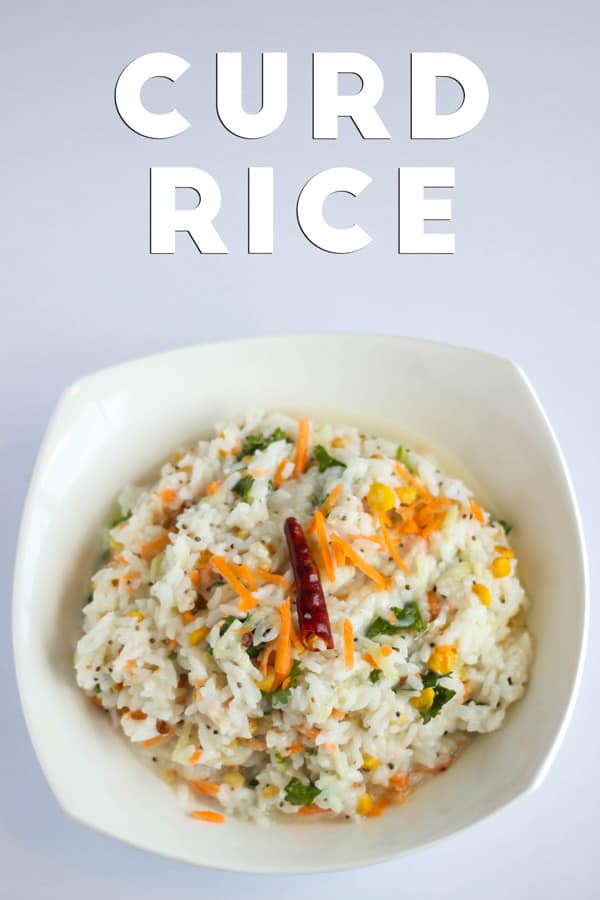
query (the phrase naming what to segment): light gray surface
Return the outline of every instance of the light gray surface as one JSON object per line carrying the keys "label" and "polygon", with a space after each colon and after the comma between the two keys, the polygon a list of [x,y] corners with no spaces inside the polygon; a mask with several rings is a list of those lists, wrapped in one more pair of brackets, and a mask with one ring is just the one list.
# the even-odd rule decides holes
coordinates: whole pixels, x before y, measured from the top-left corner
{"label": "light gray surface", "polygon": [[[163,898],[316,896],[454,898],[596,898],[600,866],[596,843],[600,778],[595,621],[580,699],[563,748],[543,788],[495,819],[430,851],[379,868],[316,878],[264,879],[204,871],[154,858],[81,828],[61,813],[44,782],[28,740],[16,695],[10,646],[9,597],[18,519],[39,441],[57,397],[67,382],[99,367],[153,351],[215,338],[298,330],[375,330],[446,340],[502,353],[521,362],[541,396],[564,449],[580,499],[593,571],[598,537],[598,386],[600,322],[596,296],[598,183],[597,36],[600,19],[596,2],[465,2],[330,4],[308,0],[295,7],[280,3],[38,3],[4,6],[0,46],[3,70],[2,300],[0,318],[4,540],[0,552],[4,594],[0,625],[0,691],[3,703],[3,764],[0,776],[0,899],[97,900],[113,894],[133,900]],[[450,50],[470,56],[487,74],[491,98],[487,116],[471,134],[453,141],[411,142],[408,138],[408,71],[410,50]],[[203,257],[182,237],[175,256],[148,255],[148,166],[197,164],[216,176],[224,196],[219,222],[231,255]],[[393,140],[366,142],[345,122],[338,141],[312,142],[310,122],[310,56],[313,50],[355,50],[371,55],[383,69],[386,87],[379,109]],[[288,50],[290,69],[289,117],[277,133],[256,143],[236,139],[220,126],[214,110],[214,51]],[[124,128],[113,108],[113,83],[126,62],[149,50],[168,50],[188,58],[193,66],[177,86],[177,103],[193,124],[186,134],[169,141],[147,141]],[[399,257],[396,253],[396,167],[400,165],[456,165],[454,200],[455,257]],[[360,209],[360,222],[375,238],[369,248],[347,257],[321,253],[303,238],[295,221],[295,197],[309,176],[336,164],[360,167],[375,179],[358,201],[339,198],[331,204],[340,223]],[[274,256],[246,256],[246,166],[274,165],[276,183],[276,240]],[[158,105],[170,97],[166,85],[151,94]]]}

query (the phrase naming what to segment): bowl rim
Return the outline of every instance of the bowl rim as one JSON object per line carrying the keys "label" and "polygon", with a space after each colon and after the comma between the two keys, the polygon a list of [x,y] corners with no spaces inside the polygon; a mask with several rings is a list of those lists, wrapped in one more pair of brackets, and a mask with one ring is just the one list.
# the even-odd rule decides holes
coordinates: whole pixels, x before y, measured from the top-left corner
{"label": "bowl rim", "polygon": [[[500,354],[449,342],[392,334],[344,331],[287,332],[205,341],[164,350],[121,361],[86,374],[69,383],[62,391],[47,424],[30,478],[20,522],[14,568],[12,604],[11,608],[13,657],[18,693],[28,732],[37,760],[59,806],[70,817],[84,826],[141,850],[167,858],[218,871],[273,875],[296,874],[313,874],[354,869],[379,864],[425,850],[462,833],[495,816],[537,789],[542,784],[559,752],[572,717],[581,684],[588,643],[590,610],[588,557],[582,519],[572,479],[560,443],[538,396],[526,373],[517,362]],[[544,423],[558,462],[573,514],[574,536],[578,549],[582,587],[581,606],[581,624],[577,635],[578,653],[575,671],[562,717],[551,744],[543,759],[519,793],[479,817],[444,834],[413,847],[372,854],[367,861],[311,865],[303,868],[286,866],[268,869],[261,866],[209,864],[192,859],[187,855],[150,848],[142,841],[101,826],[68,808],[63,801],[60,789],[46,766],[46,758],[40,748],[40,737],[23,683],[24,649],[20,640],[18,619],[23,602],[21,585],[26,543],[31,526],[38,485],[54,439],[54,431],[63,408],[71,402],[71,397],[99,378],[178,356],[200,352],[203,348],[275,343],[286,341],[306,341],[323,338],[375,342],[391,341],[416,346],[423,345],[496,360],[510,367],[518,377]]]}

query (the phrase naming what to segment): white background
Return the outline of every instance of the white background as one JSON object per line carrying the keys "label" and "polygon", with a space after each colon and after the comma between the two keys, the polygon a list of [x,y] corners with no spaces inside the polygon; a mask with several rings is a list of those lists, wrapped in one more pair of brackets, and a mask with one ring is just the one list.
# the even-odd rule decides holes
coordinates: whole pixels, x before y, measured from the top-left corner
{"label": "white background", "polygon": [[[85,829],[63,815],[44,782],[26,733],[16,692],[11,656],[9,598],[18,522],[33,462],[51,410],[66,383],[97,368],[153,351],[210,339],[298,330],[383,331],[451,341],[511,356],[525,368],[550,415],[574,477],[587,535],[593,578],[598,537],[598,411],[600,319],[597,296],[598,226],[598,8],[595,2],[466,2],[301,3],[106,2],[99,4],[14,2],[2,4],[2,145],[0,376],[3,539],[1,543],[0,676],[2,755],[0,770],[0,898],[58,900],[258,897],[262,899],[311,897],[443,899],[600,897],[598,720],[598,635],[595,616],[581,694],[562,751],[542,788],[490,821],[429,851],[373,869],[306,878],[232,876],[154,858]],[[408,70],[410,50],[455,51],[471,57],[488,76],[491,99],[486,118],[471,134],[452,141],[409,141]],[[224,196],[218,224],[231,255],[204,258],[182,237],[175,256],[148,255],[148,166],[199,165],[217,177]],[[342,123],[338,141],[313,142],[310,127],[310,54],[315,50],[352,50],[367,53],[381,65],[386,85],[379,111],[393,138],[388,141],[363,141],[349,122]],[[248,57],[248,109],[259,102],[257,52],[286,49],[290,62],[289,117],[277,133],[258,142],[238,140],[221,127],[214,112],[214,51],[242,50]],[[398,257],[396,250],[396,168],[411,165],[456,165],[453,199],[456,254],[452,257]],[[146,97],[157,110],[170,108],[174,99],[193,127],[173,141],[147,141],[129,131],[115,115],[112,93],[117,74],[133,58],[152,49],[179,53],[193,64],[177,86],[153,85]],[[347,225],[357,218],[375,239],[367,249],[346,257],[322,253],[303,238],[295,220],[295,197],[305,181],[319,170],[340,164],[362,168],[374,181],[359,199],[338,198],[330,203],[332,220]],[[276,236],[274,256],[247,256],[245,192],[247,165],[274,165],[276,183]],[[561,678],[559,646],[554,677]]]}

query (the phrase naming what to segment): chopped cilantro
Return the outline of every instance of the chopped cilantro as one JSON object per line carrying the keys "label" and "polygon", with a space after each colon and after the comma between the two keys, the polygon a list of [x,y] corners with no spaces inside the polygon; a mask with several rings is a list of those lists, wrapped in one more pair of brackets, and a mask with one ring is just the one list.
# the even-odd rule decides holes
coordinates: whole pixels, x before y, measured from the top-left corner
{"label": "chopped cilantro", "polygon": [[99,683],[96,683],[94,686],[94,690],[96,694],[100,694],[102,690],[102,689]]}
{"label": "chopped cilantro", "polygon": [[254,777],[255,778],[251,778],[248,782],[248,786],[252,789],[254,789],[257,787],[259,783],[258,779]]}
{"label": "chopped cilantro", "polygon": [[286,762],[284,758],[279,752],[275,752],[274,757],[278,765],[282,765]]}
{"label": "chopped cilantro", "polygon": [[332,457],[325,448],[323,445],[317,445],[314,451],[314,455],[318,463],[318,471],[321,473],[332,467],[338,466],[346,469],[346,464],[343,462]]}
{"label": "chopped cilantro", "polygon": [[404,630],[411,629],[415,631],[422,631],[424,627],[419,607],[416,601],[410,601],[401,608],[397,607],[392,607],[392,611],[397,621],[393,623],[382,617],[377,617],[367,628],[366,635],[370,640],[379,635],[386,635],[391,636],[399,634]]}
{"label": "chopped cilantro", "polygon": [[382,675],[382,671],[379,669],[372,669],[369,675],[370,682],[374,684],[378,682]]}
{"label": "chopped cilantro", "polygon": [[285,788],[285,798],[288,803],[299,806],[310,806],[321,792],[316,786],[311,783],[307,785],[302,783],[298,778],[294,777],[288,782]]}
{"label": "chopped cilantro", "polygon": [[439,679],[447,676],[437,674],[430,670],[422,677],[423,688],[432,687],[434,690],[434,699],[430,708],[419,713],[426,724],[433,718],[438,715],[444,705],[455,695],[455,691],[439,685]]}
{"label": "chopped cilantro", "polygon": [[305,750],[306,755],[312,756],[316,756],[318,753],[318,748],[316,747],[306,747]]}
{"label": "chopped cilantro", "polygon": [[279,688],[270,695],[272,703],[279,705],[285,705],[289,701],[291,690],[296,684],[301,671],[300,663],[296,658],[293,662],[290,673],[286,681],[290,682],[286,688]]}
{"label": "chopped cilantro", "polygon": [[168,658],[173,661],[175,661],[177,657],[177,652],[174,650],[168,654]]}
{"label": "chopped cilantro", "polygon": [[251,434],[247,436],[241,450],[238,455],[238,460],[240,460],[245,456],[253,455],[257,451],[266,449],[273,442],[284,440],[289,441],[289,439],[285,433],[281,428],[277,427],[268,437],[263,435]]}
{"label": "chopped cilantro", "polygon": [[244,621],[246,617],[240,617],[229,615],[224,620],[219,630],[219,634],[220,636],[224,635],[234,621]]}
{"label": "chopped cilantro", "polygon": [[112,529],[118,525],[126,521],[130,518],[132,514],[132,512],[130,509],[126,514],[118,516],[110,522],[110,529]]}
{"label": "chopped cilantro", "polygon": [[252,644],[248,647],[246,651],[249,657],[253,659],[257,657],[264,648],[266,646],[266,642],[261,642],[256,645]]}
{"label": "chopped cilantro", "polygon": [[498,520],[506,535],[508,536],[513,527],[513,526],[504,520]]}
{"label": "chopped cilantro", "polygon": [[93,592],[89,594],[84,602],[83,606],[87,605],[93,601]]}
{"label": "chopped cilantro", "polygon": [[249,502],[249,495],[255,480],[251,476],[247,475],[242,477],[233,487],[232,490],[239,495],[244,502]]}
{"label": "chopped cilantro", "polygon": [[313,492],[310,496],[310,501],[314,509],[321,506],[325,499],[325,495],[321,494],[317,492]]}
{"label": "chopped cilantro", "polygon": [[399,444],[396,451],[396,460],[402,463],[411,474],[414,472],[414,468],[411,462],[410,457],[411,451],[406,447],[401,444]]}

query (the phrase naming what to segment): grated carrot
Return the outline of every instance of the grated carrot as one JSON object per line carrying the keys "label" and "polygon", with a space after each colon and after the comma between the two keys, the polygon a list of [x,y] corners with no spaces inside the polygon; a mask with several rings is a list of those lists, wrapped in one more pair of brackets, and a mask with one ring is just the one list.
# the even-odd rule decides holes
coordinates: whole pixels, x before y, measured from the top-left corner
{"label": "grated carrot", "polygon": [[309,423],[307,418],[303,417],[298,420],[298,440],[296,452],[296,457],[294,471],[295,478],[305,472],[308,455],[309,429]]}
{"label": "grated carrot", "polygon": [[322,745],[327,752],[331,754],[332,753],[337,749],[337,745],[333,742],[329,742]]}
{"label": "grated carrot", "polygon": [[485,521],[483,512],[480,506],[474,502],[472,498],[469,498],[469,504],[470,510],[474,517],[480,524],[484,524],[484,520]]}
{"label": "grated carrot", "polygon": [[339,568],[344,565],[346,560],[346,556],[343,548],[340,544],[336,543],[332,543],[332,546],[335,566]]}
{"label": "grated carrot", "polygon": [[277,643],[275,661],[275,674],[281,678],[288,677],[292,666],[291,647],[291,612],[289,599],[287,599],[279,606],[280,624],[280,631]]}
{"label": "grated carrot", "polygon": [[159,492],[159,498],[163,504],[168,505],[172,504],[176,497],[176,491],[171,489],[164,489]]}
{"label": "grated carrot", "polygon": [[204,490],[205,496],[209,496],[215,494],[219,489],[222,483],[223,482],[217,481],[211,481]]}
{"label": "grated carrot", "polygon": [[194,810],[190,812],[190,816],[198,820],[205,821],[217,824],[221,824],[226,820],[223,814],[210,810]]}
{"label": "grated carrot", "polygon": [[301,815],[310,815],[324,812],[326,811],[314,804],[306,806],[301,806],[297,809],[296,814]]}
{"label": "grated carrot", "polygon": [[382,645],[380,649],[382,656],[387,657],[391,655],[392,651],[392,647],[389,645]]}
{"label": "grated carrot", "polygon": [[193,765],[195,765],[201,758],[202,754],[201,750],[196,749],[191,755],[188,760],[188,764]]}
{"label": "grated carrot", "polygon": [[337,535],[332,533],[331,540],[334,545],[338,544],[343,549],[345,556],[351,560],[354,565],[362,571],[365,575],[376,583],[381,590],[389,587],[389,580],[376,570],[365,562],[357,552]]}
{"label": "grated carrot", "polygon": [[347,618],[343,620],[344,657],[344,664],[346,670],[352,669],[354,665],[354,653],[353,630],[352,622]]}
{"label": "grated carrot", "polygon": [[304,744],[297,742],[299,743],[294,743],[286,750],[281,753],[282,756],[285,757],[304,751]]}
{"label": "grated carrot", "polygon": [[242,744],[250,749],[262,752],[266,750],[266,742],[254,739],[239,739]]}
{"label": "grated carrot", "polygon": [[277,638],[267,643],[266,647],[262,651],[259,657],[259,669],[264,676],[266,676],[269,662],[272,655],[275,652],[277,643]]}
{"label": "grated carrot", "polygon": [[256,590],[257,586],[253,573],[246,564],[239,565],[229,564],[231,569],[241,578],[245,579],[250,590],[252,591]]}
{"label": "grated carrot", "polygon": [[389,784],[395,789],[400,790],[404,790],[408,787],[409,781],[409,776],[406,774],[402,774],[398,773],[391,776],[389,780]]}
{"label": "grated carrot", "polygon": [[240,580],[225,559],[220,556],[213,556],[211,559],[211,564],[222,576],[240,598],[240,602],[239,607],[241,611],[247,611],[251,609],[256,605],[257,601],[250,591]]}
{"label": "grated carrot", "polygon": [[377,515],[384,540],[390,554],[399,567],[408,575],[410,572],[407,566],[400,556],[392,541],[384,521],[383,514],[380,510],[377,510]]}
{"label": "grated carrot", "polygon": [[316,533],[321,557],[327,578],[331,583],[335,580],[335,574],[334,565],[329,548],[325,527],[325,522],[323,514],[320,510],[316,510],[315,517]]}
{"label": "grated carrot", "polygon": [[271,572],[263,568],[260,567],[249,570],[252,575],[257,579],[275,584],[284,588],[288,587],[288,580],[283,576],[279,574]]}
{"label": "grated carrot", "polygon": [[193,622],[195,618],[195,615],[190,611],[184,611],[181,615],[184,621],[187,623]]}
{"label": "grated carrot", "polygon": [[172,652],[177,646],[177,642],[175,639],[171,639],[168,643],[166,648],[168,653]]}
{"label": "grated carrot", "polygon": [[145,740],[141,742],[142,747],[146,748],[150,748],[154,746],[160,742],[172,736],[172,732],[170,731],[164,734],[160,734],[152,738]]}
{"label": "grated carrot", "polygon": [[165,532],[164,534],[156,538],[145,543],[139,548],[139,553],[143,560],[149,561],[161,551],[165,548],[169,541],[169,533]]}
{"label": "grated carrot", "polygon": [[323,503],[320,508],[323,515],[327,515],[335,505],[342,491],[342,484],[340,483],[334,487],[328,495]]}
{"label": "grated carrot", "polygon": [[315,741],[319,734],[319,730],[313,727],[312,728],[308,728],[304,726],[296,726],[296,730],[300,733],[307,737],[311,740]]}
{"label": "grated carrot", "polygon": [[127,660],[123,667],[125,671],[131,671],[136,665],[136,659],[131,658]]}
{"label": "grated carrot", "polygon": [[220,785],[211,781],[200,779],[192,779],[187,782],[194,790],[207,795],[216,796],[219,792]]}
{"label": "grated carrot", "polygon": [[283,476],[284,471],[289,461],[287,457],[284,457],[278,465],[273,478],[273,484],[275,488],[279,488],[285,480]]}
{"label": "grated carrot", "polygon": [[433,591],[429,591],[427,595],[427,599],[430,618],[433,621],[439,614],[440,610],[440,606],[439,601],[437,596],[437,592]]}
{"label": "grated carrot", "polygon": [[200,574],[197,569],[193,569],[187,574],[191,582],[193,587],[198,588],[200,581]]}
{"label": "grated carrot", "polygon": [[370,653],[365,653],[363,657],[364,659],[371,667],[375,669],[379,669],[380,668],[378,664]]}
{"label": "grated carrot", "polygon": [[346,714],[343,710],[340,710],[336,708],[334,708],[331,713],[332,717],[333,718],[337,720],[342,720],[345,718]]}

